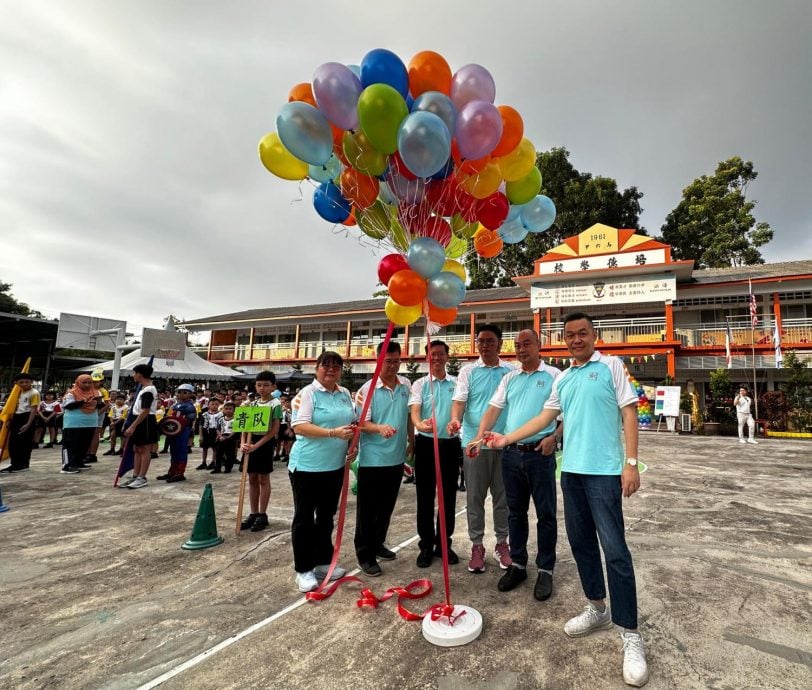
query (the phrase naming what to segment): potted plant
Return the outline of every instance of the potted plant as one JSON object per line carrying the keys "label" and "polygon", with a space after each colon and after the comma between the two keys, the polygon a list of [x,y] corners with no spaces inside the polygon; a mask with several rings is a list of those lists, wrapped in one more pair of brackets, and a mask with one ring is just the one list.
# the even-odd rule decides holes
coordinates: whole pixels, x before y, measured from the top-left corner
{"label": "potted plant", "polygon": [[706,406],[704,416],[704,431],[706,435],[719,435],[723,425],[735,425],[736,421],[732,405],[732,390],[733,386],[727,370],[722,367],[710,373],[710,397],[706,401]]}

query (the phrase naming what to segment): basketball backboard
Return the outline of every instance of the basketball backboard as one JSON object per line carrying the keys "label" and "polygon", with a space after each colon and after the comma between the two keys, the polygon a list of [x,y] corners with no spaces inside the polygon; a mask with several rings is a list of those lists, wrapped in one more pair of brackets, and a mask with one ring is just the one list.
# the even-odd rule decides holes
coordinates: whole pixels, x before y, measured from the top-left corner
{"label": "basketball backboard", "polygon": [[[122,328],[126,331],[126,321],[122,320],[67,313],[60,313],[57,337],[55,348],[60,349],[76,349],[103,352],[115,352],[117,340],[116,329]],[[93,335],[101,331],[112,331],[108,333]]]}
{"label": "basketball backboard", "polygon": [[179,359],[181,360],[185,359],[186,345],[186,333],[159,329],[144,328],[141,343],[141,355],[147,357],[152,356],[170,361]]}

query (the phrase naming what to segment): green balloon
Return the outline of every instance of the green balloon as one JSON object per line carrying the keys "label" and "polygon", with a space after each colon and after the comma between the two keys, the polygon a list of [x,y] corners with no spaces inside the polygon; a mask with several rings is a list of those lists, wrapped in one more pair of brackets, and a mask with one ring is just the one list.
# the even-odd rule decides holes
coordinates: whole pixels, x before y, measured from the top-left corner
{"label": "green balloon", "polygon": [[411,239],[409,234],[403,227],[398,220],[396,214],[392,216],[390,225],[391,233],[391,240],[394,246],[401,251],[405,252],[408,251]]}
{"label": "green balloon", "polygon": [[360,127],[374,148],[385,154],[393,154],[397,149],[397,138],[399,126],[408,114],[408,108],[405,101],[399,92],[389,85],[381,83],[375,83],[363,90],[359,98],[357,107]]}
{"label": "green balloon", "polygon": [[462,238],[454,235],[446,248],[446,256],[453,259],[458,259],[467,251],[468,240]]}
{"label": "green balloon", "polygon": [[384,204],[378,199],[374,204],[358,213],[357,221],[360,229],[368,236],[373,239],[380,240],[386,238],[390,225],[389,214]]}
{"label": "green balloon", "polygon": [[511,204],[518,205],[527,203],[533,199],[538,195],[541,188],[542,179],[540,170],[534,166],[527,175],[513,182],[507,182],[506,187],[506,195]]}
{"label": "green balloon", "polygon": [[357,170],[371,176],[380,176],[387,168],[387,159],[385,155],[375,149],[362,131],[352,132],[346,131],[343,136],[342,145],[344,154],[348,162]]}
{"label": "green balloon", "polygon": [[479,226],[479,223],[475,221],[470,223],[465,220],[460,214],[454,214],[449,221],[454,235],[465,240],[473,239],[472,238]]}

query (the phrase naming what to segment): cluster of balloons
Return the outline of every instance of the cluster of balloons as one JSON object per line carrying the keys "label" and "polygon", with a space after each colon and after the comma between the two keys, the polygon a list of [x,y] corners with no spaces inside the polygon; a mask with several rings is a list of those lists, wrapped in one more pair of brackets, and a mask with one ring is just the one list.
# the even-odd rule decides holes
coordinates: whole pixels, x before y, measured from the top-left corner
{"label": "cluster of balloons", "polygon": [[638,405],[637,409],[638,415],[638,425],[640,429],[650,429],[652,424],[652,407],[650,402],[645,393],[644,389],[634,377],[630,377],[630,382],[634,391],[638,397]]}
{"label": "cluster of balloons", "polygon": [[464,296],[465,270],[457,260],[469,251],[469,242],[478,256],[488,260],[498,255],[506,244],[521,242],[529,232],[544,232],[555,222],[555,205],[540,193],[541,181],[534,144],[525,137],[522,116],[509,105],[495,105],[495,81],[484,67],[470,63],[453,72],[444,58],[433,50],[417,53],[406,66],[391,50],[375,49],[365,55],[359,66],[328,62],[316,68],[312,82],[295,84],[276,119],[277,131],[265,135],[259,143],[260,160],[271,173],[288,180],[310,179],[317,186],[312,200],[316,213],[331,224],[356,225],[367,236],[391,247],[404,260],[395,271],[381,270],[391,294],[393,322],[403,326],[414,313],[420,293],[439,312],[455,309]]}

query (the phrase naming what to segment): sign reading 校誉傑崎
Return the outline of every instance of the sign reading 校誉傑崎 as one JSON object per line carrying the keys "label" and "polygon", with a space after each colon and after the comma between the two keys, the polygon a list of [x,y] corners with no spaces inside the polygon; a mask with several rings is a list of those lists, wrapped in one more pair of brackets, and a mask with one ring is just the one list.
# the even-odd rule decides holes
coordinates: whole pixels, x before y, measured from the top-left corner
{"label": "sign reading \u6821\u8a89\u5091\u5d0e", "polygon": [[676,277],[672,274],[654,274],[578,281],[572,280],[531,286],[531,308],[570,307],[591,305],[616,304],[635,302],[672,302],[676,297]]}

